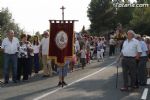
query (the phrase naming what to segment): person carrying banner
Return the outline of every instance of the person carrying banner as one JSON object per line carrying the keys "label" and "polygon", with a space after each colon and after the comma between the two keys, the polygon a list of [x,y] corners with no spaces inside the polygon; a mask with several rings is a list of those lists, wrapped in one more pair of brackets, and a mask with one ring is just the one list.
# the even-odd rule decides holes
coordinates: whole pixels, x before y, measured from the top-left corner
{"label": "person carrying banner", "polygon": [[[62,85],[63,86],[67,84],[64,81],[64,77],[65,77],[67,72],[66,68],[68,68],[68,65],[72,58],[74,51],[74,47],[73,49],[74,45],[73,46],[74,42],[74,33],[73,28],[74,24],[74,20],[49,20],[50,22],[50,32],[49,47],[49,51],[48,55],[50,60],[54,59],[55,63],[58,66],[59,78],[58,86]],[[48,48],[48,45],[47,46]]]}
{"label": "person carrying banner", "polygon": [[65,82],[65,78],[67,75],[69,65],[70,61],[68,60],[66,60],[64,67],[58,67],[57,72],[58,70],[59,80],[57,87],[58,86],[62,86],[62,87],[68,84]]}

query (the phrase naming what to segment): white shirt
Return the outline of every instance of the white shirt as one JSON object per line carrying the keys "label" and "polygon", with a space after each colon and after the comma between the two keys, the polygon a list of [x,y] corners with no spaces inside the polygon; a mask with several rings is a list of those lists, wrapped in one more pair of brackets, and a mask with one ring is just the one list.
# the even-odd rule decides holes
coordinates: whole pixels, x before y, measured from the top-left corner
{"label": "white shirt", "polygon": [[[28,46],[27,44],[28,48],[29,48],[33,50],[33,46],[28,40]],[[30,56],[34,56],[34,51],[32,52],[30,52]]]}
{"label": "white shirt", "polygon": [[140,44],[142,51],[141,57],[147,56],[147,53],[148,49],[146,43],[144,41],[140,41]]}
{"label": "white shirt", "polygon": [[44,38],[41,40],[41,44],[40,44],[42,47],[42,55],[48,55],[49,45],[49,38]]}
{"label": "white shirt", "polygon": [[106,47],[105,42],[105,40],[101,40],[100,43],[103,44],[104,47]]}
{"label": "white shirt", "polygon": [[109,42],[110,45],[115,45],[116,43],[114,39],[110,39]]}
{"label": "white shirt", "polygon": [[150,44],[147,44],[148,50],[150,50]]}
{"label": "white shirt", "polygon": [[28,58],[29,57],[28,52],[29,52],[28,49],[28,44],[26,43],[20,42],[20,45],[18,54],[18,58]]}
{"label": "white shirt", "polygon": [[81,52],[81,58],[86,58],[86,50],[81,49],[83,50],[79,51]]}
{"label": "white shirt", "polygon": [[34,53],[35,54],[39,53],[40,45],[33,45],[33,49]]}
{"label": "white shirt", "polygon": [[80,45],[78,40],[76,40],[75,44],[75,48],[76,52],[80,50]]}
{"label": "white shirt", "polygon": [[128,41],[128,39],[125,41],[124,41],[122,50],[123,56],[131,57],[135,57],[136,56],[138,52],[142,52],[141,47],[139,41],[134,38],[132,40]]}
{"label": "white shirt", "polygon": [[103,47],[102,43],[99,41],[97,44],[97,51],[100,51]]}
{"label": "white shirt", "polygon": [[11,54],[16,54],[14,53],[18,52],[19,44],[19,40],[17,38],[13,37],[12,42],[7,38],[4,39],[2,43],[2,49],[4,49],[4,53]]}

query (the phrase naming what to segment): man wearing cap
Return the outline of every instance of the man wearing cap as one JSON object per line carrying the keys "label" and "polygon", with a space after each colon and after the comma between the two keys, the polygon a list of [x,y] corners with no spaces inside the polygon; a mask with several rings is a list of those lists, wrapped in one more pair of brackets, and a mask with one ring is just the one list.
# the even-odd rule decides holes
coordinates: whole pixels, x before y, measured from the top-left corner
{"label": "man wearing cap", "polygon": [[127,39],[124,41],[123,46],[121,53],[121,54],[123,57],[122,62],[123,76],[124,86],[119,90],[123,91],[127,91],[128,89],[128,83],[129,81],[128,76],[130,76],[131,82],[130,87],[131,85],[131,89],[135,89],[136,87],[136,83],[135,85],[136,81],[136,59],[139,59],[141,52],[142,52],[141,47],[139,41],[134,38],[135,34],[133,30],[129,30],[127,33]]}
{"label": "man wearing cap", "polygon": [[50,65],[49,67],[50,63],[48,61],[47,57],[48,57],[49,43],[49,32],[48,31],[44,31],[43,34],[43,38],[42,38],[40,46],[42,55],[43,71],[43,75],[44,73],[43,77],[48,77],[52,75],[52,70]]}
{"label": "man wearing cap", "polygon": [[18,39],[14,37],[14,32],[13,30],[9,30],[7,33],[7,37],[2,41],[2,47],[1,47],[4,53],[4,82],[6,85],[9,81],[9,66],[12,65],[12,75],[13,73],[12,77],[13,75],[12,79],[14,83],[16,83],[17,71],[17,54],[19,47],[19,41]]}

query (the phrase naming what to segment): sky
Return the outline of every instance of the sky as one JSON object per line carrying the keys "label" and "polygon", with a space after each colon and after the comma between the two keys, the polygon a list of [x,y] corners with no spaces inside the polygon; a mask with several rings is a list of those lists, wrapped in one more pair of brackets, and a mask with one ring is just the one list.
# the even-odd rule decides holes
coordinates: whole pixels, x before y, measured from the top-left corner
{"label": "sky", "polygon": [[[89,3],[90,5],[91,0],[0,0],[0,8],[3,7],[8,7],[9,10],[15,22],[19,24],[19,26],[25,30],[28,34],[32,34],[38,31],[41,33],[46,30],[49,29],[49,21],[47,20],[61,20],[62,18],[62,12],[60,8],[62,7],[62,5],[66,8],[64,18],[67,20],[80,20],[77,22],[75,22],[75,25],[74,30],[78,32],[80,32],[84,24],[86,30],[87,28],[88,30],[90,23],[90,22],[87,16],[87,11]],[[133,1],[135,0],[131,0]]]}

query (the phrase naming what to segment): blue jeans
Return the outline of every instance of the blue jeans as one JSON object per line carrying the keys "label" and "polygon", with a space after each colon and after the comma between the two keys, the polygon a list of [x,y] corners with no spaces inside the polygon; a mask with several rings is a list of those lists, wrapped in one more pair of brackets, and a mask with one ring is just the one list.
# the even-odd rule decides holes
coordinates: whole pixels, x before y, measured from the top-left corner
{"label": "blue jeans", "polygon": [[35,54],[34,55],[34,69],[35,73],[38,73],[39,69],[40,70],[39,57],[39,53]]}
{"label": "blue jeans", "polygon": [[12,66],[12,80],[15,81],[16,81],[17,75],[17,54],[6,54],[5,52],[4,57],[4,81],[7,82],[9,81],[9,67]]}

